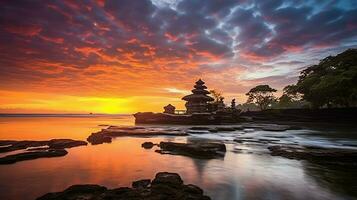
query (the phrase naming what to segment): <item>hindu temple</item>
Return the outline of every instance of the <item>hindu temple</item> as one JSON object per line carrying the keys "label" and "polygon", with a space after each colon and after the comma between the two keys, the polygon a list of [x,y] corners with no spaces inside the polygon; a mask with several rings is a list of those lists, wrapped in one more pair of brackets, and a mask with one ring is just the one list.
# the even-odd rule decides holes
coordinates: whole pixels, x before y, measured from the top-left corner
{"label": "hindu temple", "polygon": [[187,101],[185,105],[187,114],[198,113],[203,113],[208,112],[208,102],[214,101],[215,100],[211,97],[207,95],[211,93],[207,91],[207,87],[204,84],[206,83],[201,80],[200,78],[195,84],[191,94],[183,97],[182,100],[183,100]]}

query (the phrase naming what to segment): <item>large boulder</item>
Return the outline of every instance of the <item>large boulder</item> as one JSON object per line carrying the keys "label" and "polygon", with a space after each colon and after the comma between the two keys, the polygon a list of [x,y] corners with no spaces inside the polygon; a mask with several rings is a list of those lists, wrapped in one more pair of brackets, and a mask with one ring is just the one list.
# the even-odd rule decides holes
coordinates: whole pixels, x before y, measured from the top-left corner
{"label": "large boulder", "polygon": [[93,145],[106,143],[110,143],[112,142],[112,138],[109,136],[107,136],[103,134],[100,132],[95,132],[97,133],[92,133],[89,137],[88,135],[87,141],[91,143]]}
{"label": "large boulder", "polygon": [[146,149],[151,149],[155,144],[151,142],[144,142],[144,144],[143,142],[141,146]]}
{"label": "large boulder", "polygon": [[51,193],[46,194],[36,200],[75,200],[79,199],[104,200],[110,199],[127,200],[198,200],[210,200],[209,197],[204,195],[202,189],[197,186],[189,184],[185,185],[179,175],[175,173],[163,172],[158,172],[152,182],[150,179],[145,179],[133,182],[132,188],[124,187],[113,189],[108,189],[102,186],[96,185],[74,185],[61,192]]}
{"label": "large boulder", "polygon": [[224,157],[226,151],[226,147],[225,144],[221,143],[208,142],[188,143],[163,142],[160,142],[160,150],[156,150],[156,152],[163,154],[183,155],[192,157],[197,158],[205,159],[209,159],[221,157]]}

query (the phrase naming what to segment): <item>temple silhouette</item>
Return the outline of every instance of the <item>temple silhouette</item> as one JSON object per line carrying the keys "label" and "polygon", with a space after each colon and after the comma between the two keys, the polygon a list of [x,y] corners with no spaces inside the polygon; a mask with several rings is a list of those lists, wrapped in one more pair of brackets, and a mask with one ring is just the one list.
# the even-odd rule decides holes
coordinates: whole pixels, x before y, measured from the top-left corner
{"label": "temple silhouette", "polygon": [[233,99],[230,107],[226,107],[223,102],[223,98],[217,99],[216,100],[209,95],[210,93],[205,85],[205,82],[200,79],[195,82],[194,88],[190,91],[193,93],[182,97],[182,100],[186,101],[185,106],[187,110],[176,110],[175,106],[169,104],[164,107],[163,113],[143,112],[139,112],[134,115],[136,123],[155,124],[199,124],[216,124],[234,122],[238,121],[240,110],[235,109],[235,100]]}
{"label": "temple silhouette", "polygon": [[194,86],[194,89],[192,90],[192,94],[183,97],[182,100],[184,100],[188,102],[185,104],[186,108],[186,112],[187,114],[208,112],[208,102],[211,102],[215,100],[207,94],[210,94],[210,92],[206,90],[207,88],[204,84],[206,83],[199,79]]}

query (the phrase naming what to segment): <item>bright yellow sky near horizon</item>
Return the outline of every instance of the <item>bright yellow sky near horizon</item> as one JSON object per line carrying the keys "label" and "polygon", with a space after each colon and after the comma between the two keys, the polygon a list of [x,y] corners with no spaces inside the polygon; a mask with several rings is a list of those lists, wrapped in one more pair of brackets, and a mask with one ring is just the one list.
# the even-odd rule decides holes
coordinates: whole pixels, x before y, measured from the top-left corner
{"label": "bright yellow sky near horizon", "polygon": [[137,112],[150,111],[157,112],[161,112],[166,104],[170,103],[175,105],[179,109],[184,109],[184,102],[179,98],[159,96],[121,97],[104,97],[82,96],[75,96],[47,93],[23,92],[12,92],[0,91],[1,98],[0,101],[0,109],[1,113],[85,113],[122,114],[129,114]]}

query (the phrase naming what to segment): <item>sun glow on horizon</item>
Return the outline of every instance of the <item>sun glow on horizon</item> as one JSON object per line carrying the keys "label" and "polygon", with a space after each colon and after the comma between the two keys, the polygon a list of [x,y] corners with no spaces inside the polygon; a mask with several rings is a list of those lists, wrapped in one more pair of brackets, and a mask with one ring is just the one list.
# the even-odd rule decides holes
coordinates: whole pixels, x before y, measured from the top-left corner
{"label": "sun glow on horizon", "polygon": [[161,112],[164,105],[171,103],[179,108],[183,108],[183,102],[180,102],[180,99],[156,96],[143,96],[121,97],[103,97],[81,96],[75,96],[47,93],[0,91],[0,95],[4,98],[0,98],[0,113],[81,113],[85,114],[89,113],[106,114],[131,114],[137,112],[153,111],[154,112]]}

